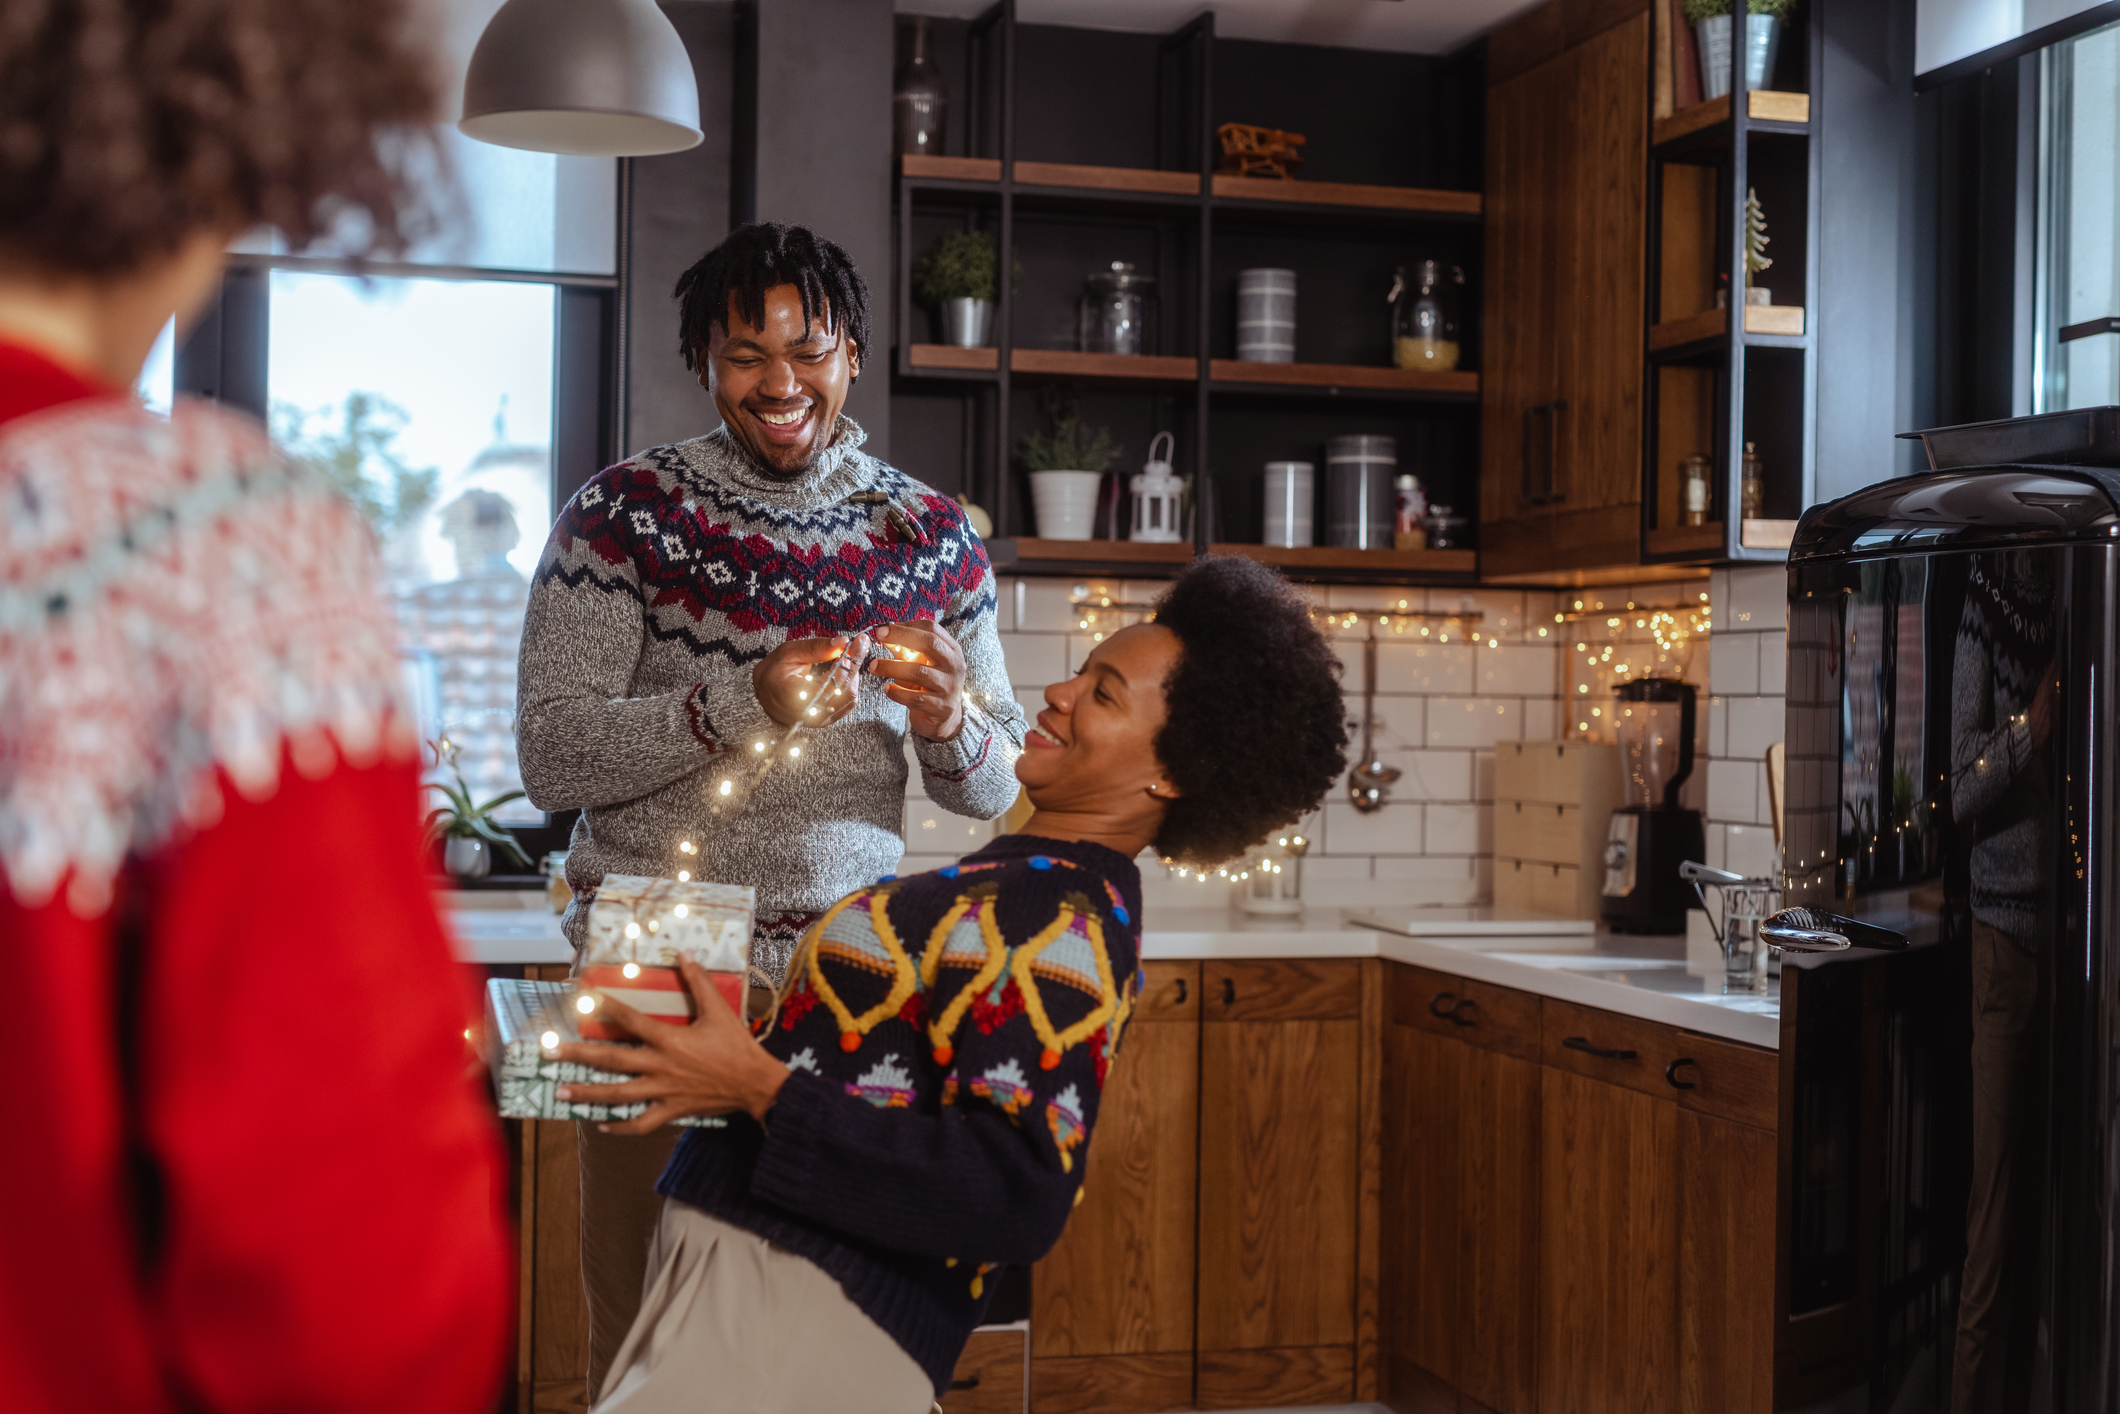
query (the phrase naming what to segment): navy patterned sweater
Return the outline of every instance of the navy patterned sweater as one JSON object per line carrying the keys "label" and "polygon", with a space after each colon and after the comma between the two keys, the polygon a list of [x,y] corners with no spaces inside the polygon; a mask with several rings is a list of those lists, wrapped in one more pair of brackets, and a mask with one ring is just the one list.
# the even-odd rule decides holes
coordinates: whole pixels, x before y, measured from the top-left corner
{"label": "navy patterned sweater", "polygon": [[763,1127],[739,1114],[724,1128],[691,1130],[680,1143],[657,1188],[817,1263],[929,1373],[939,1394],[986,1305],[986,1274],[998,1265],[1032,1263],[1056,1243],[1077,1196],[1103,1084],[1138,991],[1139,877],[1133,861],[1104,846],[1009,834],[944,870],[879,883],[835,903],[806,935],[761,1041],[792,1072]]}

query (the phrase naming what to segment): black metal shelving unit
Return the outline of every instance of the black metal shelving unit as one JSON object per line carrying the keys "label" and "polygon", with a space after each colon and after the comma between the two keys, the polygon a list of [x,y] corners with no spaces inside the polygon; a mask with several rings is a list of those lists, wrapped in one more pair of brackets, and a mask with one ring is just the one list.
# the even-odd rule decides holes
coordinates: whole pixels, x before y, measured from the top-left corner
{"label": "black metal shelving unit", "polygon": [[[1476,424],[1478,374],[1423,375],[1359,364],[1259,365],[1216,356],[1218,301],[1227,302],[1226,273],[1216,271],[1217,236],[1260,232],[1268,240],[1366,240],[1416,245],[1441,233],[1477,251],[1481,198],[1473,192],[1216,178],[1215,15],[1208,11],[1156,41],[1154,169],[1086,166],[1020,160],[1018,24],[1013,0],[997,0],[967,31],[969,136],[963,156],[904,159],[895,180],[894,389],[962,392],[965,484],[994,517],[997,561],[1037,542],[1019,538],[1030,526],[1012,471],[1012,407],[1047,386],[1140,394],[1156,399],[1156,421],[1179,431],[1178,467],[1197,487],[1193,551],[1207,552],[1233,473],[1217,474],[1212,453],[1216,417],[1271,406],[1301,417],[1334,407],[1394,417],[1429,404]],[[1005,279],[997,293],[991,348],[959,349],[917,342],[925,317],[912,298],[912,266],[937,218],[994,231],[1003,251],[1018,252],[1019,236],[1033,223],[1064,223],[1131,232],[1144,250],[1151,247],[1167,313],[1158,354],[1126,359],[1036,346],[1016,282]],[[1373,567],[1290,564],[1303,577],[1455,582],[1474,577],[1470,553],[1365,552],[1377,555]],[[1159,562],[1105,558],[1092,541],[1069,559],[1018,559],[1018,572],[1075,573],[1090,565],[1131,565],[1134,573],[1169,573]],[[1467,455],[1468,484],[1476,486],[1476,458]],[[1380,298],[1374,316],[1381,337],[1386,312]]]}
{"label": "black metal shelving unit", "polygon": [[[1784,32],[1780,60],[1768,83],[1800,81],[1805,87],[1745,91],[1743,42],[1733,43],[1730,95],[1657,119],[1650,149],[1648,279],[1643,406],[1642,551],[1644,563],[1783,562],[1796,519],[1815,498],[1820,244],[1820,186],[1825,0],[1801,0],[1800,16]],[[1673,168],[1709,173],[1714,186],[1715,227],[1706,243],[1727,292],[1727,309],[1666,310],[1665,262],[1673,246],[1667,190]],[[1801,328],[1791,330],[1788,306],[1745,306],[1745,217],[1748,191],[1761,183],[1774,276],[1800,270]],[[1713,498],[1705,527],[1660,523],[1673,514],[1676,461],[1690,452],[1707,453],[1713,462]],[[1759,443],[1766,470],[1764,515],[1748,520],[1741,515],[1742,460],[1747,442]],[[1687,385],[1707,389],[1704,446],[1673,446],[1686,419],[1670,405]],[[1792,287],[1778,278],[1766,281],[1778,293]]]}

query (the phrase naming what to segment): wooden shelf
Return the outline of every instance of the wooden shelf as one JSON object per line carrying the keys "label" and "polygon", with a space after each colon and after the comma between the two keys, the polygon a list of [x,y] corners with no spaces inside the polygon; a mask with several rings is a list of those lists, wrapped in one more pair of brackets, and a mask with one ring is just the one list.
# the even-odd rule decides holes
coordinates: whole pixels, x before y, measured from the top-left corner
{"label": "wooden shelf", "polygon": [[913,368],[965,372],[995,372],[998,367],[998,351],[992,346],[961,347],[953,345],[913,344],[907,347],[907,365]]}
{"label": "wooden shelf", "polygon": [[1010,370],[1014,375],[1130,385],[1191,385],[1197,382],[1198,364],[1197,358],[1143,355],[1133,356],[1040,349],[1017,348],[1010,352]]}
{"label": "wooden shelf", "polygon": [[1647,551],[1653,555],[1674,555],[1689,554],[1719,557],[1724,548],[1724,525],[1719,521],[1697,526],[1660,527],[1649,530],[1646,536]]}
{"label": "wooden shelf", "polygon": [[[1213,179],[1212,194],[1217,200],[1239,203],[1237,209],[1273,205],[1302,207],[1326,206],[1423,215],[1478,216],[1482,210],[1481,193],[1360,184],[1244,177],[1218,174]],[[1201,183],[1197,173],[1163,170],[1017,161],[1012,172],[1017,185],[1127,195],[1198,197]],[[910,178],[972,183],[998,183],[1002,174],[999,159],[907,155],[899,158],[901,175]]]}
{"label": "wooden shelf", "polygon": [[1479,373],[1468,371],[1434,372],[1423,370],[1403,370],[1396,367],[1257,362],[1215,358],[1211,362],[1211,380],[1220,385],[1266,385],[1288,388],[1329,390],[1351,389],[1451,395],[1476,396],[1480,388]]}
{"label": "wooden shelf", "polygon": [[[1467,575],[1476,572],[1477,555],[1475,550],[1366,550],[1331,547],[1278,547],[1239,543],[1216,543],[1209,547],[1212,554],[1244,557],[1291,571],[1358,571],[1403,574]],[[1174,544],[1108,540],[1060,540],[1024,537],[1013,540],[1014,563],[1101,563],[1179,566],[1194,558],[1190,542]]]}
{"label": "wooden shelf", "polygon": [[[1731,107],[1729,96],[1725,95],[1687,108],[1655,121],[1652,134],[1652,147],[1661,149],[1730,121]],[[1810,99],[1809,94],[1762,90],[1748,92],[1747,117],[1751,122],[1803,127],[1809,123]]]}
{"label": "wooden shelf", "polygon": [[[1725,336],[1728,328],[1727,311],[1719,309],[1710,309],[1682,319],[1658,323],[1649,332],[1649,348],[1652,353]],[[1744,332],[1749,335],[1802,336],[1805,328],[1805,312],[1802,306],[1780,305],[1767,306],[1749,305],[1745,307]]]}

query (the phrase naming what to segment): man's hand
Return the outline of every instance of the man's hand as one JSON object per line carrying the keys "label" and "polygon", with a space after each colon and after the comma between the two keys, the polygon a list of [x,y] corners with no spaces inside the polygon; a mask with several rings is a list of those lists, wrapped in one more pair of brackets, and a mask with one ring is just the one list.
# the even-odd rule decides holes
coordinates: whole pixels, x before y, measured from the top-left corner
{"label": "man's hand", "polygon": [[878,658],[869,664],[869,672],[885,680],[885,694],[907,708],[913,732],[933,741],[948,741],[960,731],[964,715],[964,658],[959,644],[939,623],[918,620],[884,625],[873,630],[877,642],[890,649],[896,658]]}
{"label": "man's hand", "polygon": [[[782,727],[799,723],[811,729],[825,727],[851,711],[856,704],[855,675],[869,648],[865,633],[850,640],[835,637],[786,640],[771,651],[753,670],[754,694],[769,718]],[[822,664],[832,664],[830,671],[818,671]]]}
{"label": "man's hand", "polygon": [[699,1011],[695,1020],[682,1027],[648,1017],[609,996],[598,994],[598,1017],[626,1030],[645,1043],[637,1048],[599,1042],[567,1043],[558,1048],[558,1059],[632,1075],[633,1079],[617,1084],[575,1084],[558,1087],[557,1098],[565,1102],[616,1105],[647,1101],[649,1108],[632,1120],[600,1124],[600,1131],[623,1134],[645,1134],[680,1116],[744,1111],[762,1122],[786,1080],[788,1069],[764,1050],[714,986],[708,973],[690,958],[680,958],[679,969]]}
{"label": "man's hand", "polygon": [[2032,746],[2036,749],[2045,747],[2053,728],[2058,686],[2050,666],[2027,709],[2027,723]]}

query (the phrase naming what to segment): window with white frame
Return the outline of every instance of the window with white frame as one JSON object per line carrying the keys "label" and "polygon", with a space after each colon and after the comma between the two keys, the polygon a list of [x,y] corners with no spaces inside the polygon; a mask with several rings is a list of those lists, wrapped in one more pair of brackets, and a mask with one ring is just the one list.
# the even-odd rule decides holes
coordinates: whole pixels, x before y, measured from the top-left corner
{"label": "window with white frame", "polygon": [[2039,330],[2034,381],[2035,411],[2045,412],[2120,403],[2120,25],[2110,25],[2052,45],[2043,51],[2040,200],[2042,239]]}

